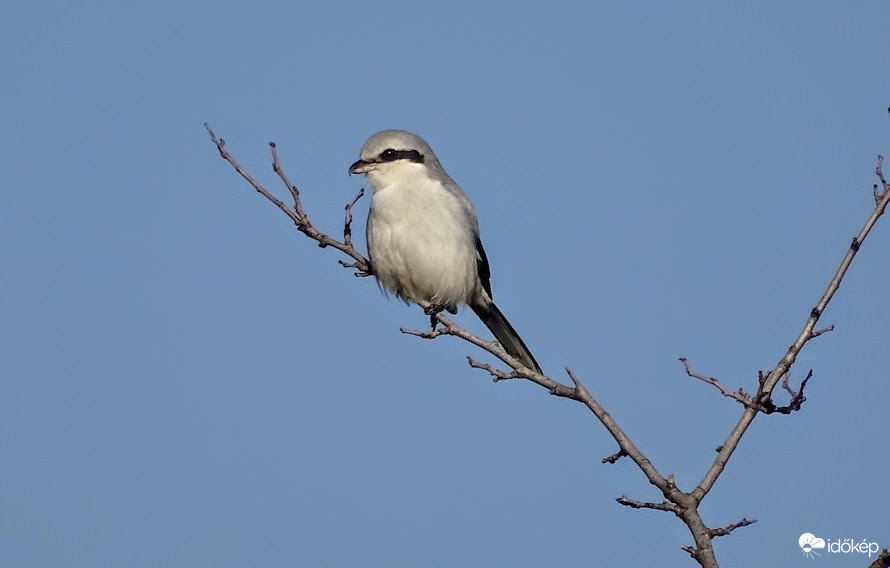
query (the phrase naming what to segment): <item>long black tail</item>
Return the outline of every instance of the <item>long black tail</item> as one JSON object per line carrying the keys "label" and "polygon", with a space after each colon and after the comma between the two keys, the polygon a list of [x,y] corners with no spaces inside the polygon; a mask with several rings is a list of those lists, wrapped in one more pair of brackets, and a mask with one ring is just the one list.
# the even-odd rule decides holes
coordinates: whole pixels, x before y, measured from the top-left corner
{"label": "long black tail", "polygon": [[523,341],[504,315],[492,301],[486,305],[471,305],[472,309],[509,354],[518,359],[526,366],[540,373],[543,371]]}

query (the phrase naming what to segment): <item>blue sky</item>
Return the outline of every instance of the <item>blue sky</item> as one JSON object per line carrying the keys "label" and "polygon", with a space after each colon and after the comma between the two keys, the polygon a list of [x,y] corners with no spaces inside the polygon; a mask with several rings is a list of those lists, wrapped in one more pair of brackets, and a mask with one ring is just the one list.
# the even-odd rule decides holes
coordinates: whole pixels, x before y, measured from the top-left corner
{"label": "blue sky", "polygon": [[[750,392],[758,369],[770,369],[793,339],[870,209],[875,155],[889,151],[887,4],[809,2],[678,5],[559,2],[506,8],[495,3],[15,3],[0,17],[3,206],[0,210],[0,449],[4,462],[0,495],[0,564],[7,566],[689,566],[687,529],[667,514],[624,509],[613,498],[658,499],[632,463],[599,464],[616,446],[591,414],[530,384],[492,381],[466,366],[465,355],[483,356],[456,340],[420,341],[397,330],[425,325],[420,310],[383,297],[370,279],[357,280],[304,238],[221,161],[200,124],[208,120],[250,172],[280,193],[265,144],[273,139],[317,226],[336,234],[344,207],[364,181],[345,172],[367,135],[386,127],[421,133],[477,205],[497,302],[553,377],[570,365],[661,471],[687,489],[696,484],[741,411],[736,404],[684,376],[676,357],[686,355],[697,369]],[[890,544],[887,519],[887,330],[890,229],[879,223],[822,321],[838,328],[810,344],[797,363],[795,379],[815,369],[802,413],[758,419],[701,509],[710,526],[760,519],[715,545],[722,566],[750,566],[752,554],[781,566],[809,565],[796,544],[802,532]],[[865,566],[861,556],[833,554],[816,560],[827,566]],[[362,247],[367,197],[356,206],[357,243]],[[471,313],[460,313],[458,321],[481,332]]]}

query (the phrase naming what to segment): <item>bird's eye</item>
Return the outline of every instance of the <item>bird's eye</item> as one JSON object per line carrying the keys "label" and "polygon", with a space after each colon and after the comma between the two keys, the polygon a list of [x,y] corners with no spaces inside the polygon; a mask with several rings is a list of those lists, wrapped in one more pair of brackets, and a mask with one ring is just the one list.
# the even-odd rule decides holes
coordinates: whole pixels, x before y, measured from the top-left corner
{"label": "bird's eye", "polygon": [[396,159],[396,151],[393,149],[386,149],[381,155],[382,158],[387,161],[391,161]]}

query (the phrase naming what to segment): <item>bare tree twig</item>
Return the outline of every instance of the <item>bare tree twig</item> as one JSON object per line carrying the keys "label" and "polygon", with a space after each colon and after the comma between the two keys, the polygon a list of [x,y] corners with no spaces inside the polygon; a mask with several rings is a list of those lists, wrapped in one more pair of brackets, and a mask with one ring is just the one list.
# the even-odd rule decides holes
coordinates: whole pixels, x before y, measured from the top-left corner
{"label": "bare tree twig", "polygon": [[681,549],[689,554],[693,559],[697,561],[701,564],[699,551],[695,547],[689,546],[682,546]]}
{"label": "bare tree twig", "polygon": [[269,142],[270,149],[272,154],[273,162],[273,171],[278,175],[289,191],[294,202],[294,209],[296,213],[301,219],[306,220],[306,216],[302,206],[298,188],[292,183],[291,183],[280,164],[277,150],[277,146],[275,142]]}
{"label": "bare tree twig", "polygon": [[623,495],[615,499],[619,504],[636,509],[650,509],[675,513],[675,514],[679,513],[678,507],[673,503],[667,501],[660,503],[648,502],[644,502],[631,499]]}
{"label": "bare tree twig", "polygon": [[[504,360],[502,357],[511,358],[500,346],[497,342],[485,340],[458,326],[452,321],[440,312],[431,316],[442,325],[430,331],[423,331],[405,328],[399,328],[402,333],[419,337],[425,339],[435,339],[441,336],[454,336],[465,340],[487,351]],[[508,360],[503,361],[510,364]]]}
{"label": "bare tree twig", "polygon": [[818,337],[824,334],[832,331],[835,329],[835,325],[833,324],[824,328],[811,332],[810,339]]}
{"label": "bare tree twig", "polygon": [[679,360],[684,365],[687,375],[712,385],[718,389],[725,397],[729,397],[746,406],[751,403],[751,399],[741,388],[737,391],[731,391],[722,385],[716,378],[703,375],[693,370],[685,357],[680,357]]}
{"label": "bare tree twig", "polygon": [[[768,400],[782,376],[791,368],[805,344],[813,338],[813,331],[819,319],[839,288],[846,273],[864,241],[879,218],[883,215],[890,200],[890,187],[883,178],[882,169],[883,157],[879,155],[876,173],[884,186],[875,207],[858,234],[853,240],[825,291],[811,311],[799,335],[776,366],[763,380],[753,402],[760,403]],[[721,474],[744,434],[760,411],[753,403],[745,409],[739,420],[726,439],[714,461],[690,495],[698,502],[705,497]]]}
{"label": "bare tree twig", "polygon": [[354,199],[349,203],[345,207],[344,234],[344,244],[351,247],[352,245],[352,238],[351,224],[353,219],[352,214],[352,208],[364,194],[364,188],[361,188]]}
{"label": "bare tree twig", "polygon": [[217,148],[222,158],[229,162],[240,175],[254,187],[254,189],[274,204],[288,216],[291,218],[298,227],[302,222],[300,215],[290,209],[280,200],[275,197],[270,193],[249,174],[243,168],[231,155],[225,148],[225,140],[217,137],[209,125],[206,122],[204,125]]}
{"label": "bare tree twig", "polygon": [[446,328],[438,328],[428,331],[423,331],[401,327],[400,332],[402,333],[419,337],[425,339],[433,339],[445,335],[451,335]]}
{"label": "bare tree twig", "polygon": [[476,361],[472,357],[468,356],[467,358],[468,362],[471,367],[487,371],[493,377],[493,381],[497,382],[501,380],[506,380],[520,378],[522,376],[515,371],[516,370],[509,372],[504,371],[494,368],[491,364]]}
{"label": "bare tree twig", "polygon": [[338,250],[351,257],[355,261],[351,263],[340,262],[344,267],[357,269],[356,276],[367,276],[371,274],[369,261],[350,244],[338,241],[316,229],[309,220],[303,209],[296,186],[289,181],[278,160],[277,149],[275,143],[270,143],[273,160],[273,170],[277,173],[289,190],[295,203],[293,210],[289,208],[252,177],[228,151],[225,147],[225,141],[217,136],[206,122],[205,127],[221,156],[225,160],[260,194],[275,205],[291,219],[299,231],[317,242],[320,248],[329,246]]}
{"label": "bare tree twig", "polygon": [[610,464],[614,464],[620,459],[627,456],[627,453],[623,449],[619,449],[618,451],[602,459],[600,463],[606,464],[606,463]]}
{"label": "bare tree twig", "polygon": [[794,391],[788,383],[790,374],[786,373],[782,381],[782,386],[790,394],[791,399],[788,405],[780,407],[775,406],[770,397],[761,403],[762,410],[767,414],[777,413],[786,415],[801,409],[802,405],[806,400],[804,393],[804,389],[807,383],[814,373],[811,368],[801,384],[799,391]]}
{"label": "bare tree twig", "polygon": [[[792,399],[798,395],[798,392],[793,390],[790,386],[790,371],[787,371],[783,376],[780,384],[782,388],[787,391]],[[812,374],[812,370],[810,370],[810,374]]]}
{"label": "bare tree twig", "polygon": [[728,535],[735,530],[742,527],[748,526],[757,522],[757,519],[751,519],[743,518],[742,520],[736,523],[731,524],[725,527],[711,529],[710,532],[711,537],[715,537],[724,536]]}
{"label": "bare tree twig", "polygon": [[[696,543],[704,552],[704,557],[713,556],[706,527],[700,517],[691,498],[676,487],[671,476],[663,477],[647,457],[641,452],[598,401],[590,394],[571,369],[566,368],[566,372],[574,386],[569,387],[524,366],[519,360],[512,357],[495,341],[487,341],[458,326],[441,312],[434,316],[442,325],[433,331],[425,332],[417,330],[401,329],[405,333],[427,339],[434,339],[443,335],[456,336],[490,353],[514,369],[515,378],[524,378],[549,390],[553,395],[578,401],[585,405],[606,428],[619,445],[620,450],[638,466],[652,485],[656,486],[670,502],[675,503],[696,539]],[[488,368],[480,365],[478,368],[491,372]]]}

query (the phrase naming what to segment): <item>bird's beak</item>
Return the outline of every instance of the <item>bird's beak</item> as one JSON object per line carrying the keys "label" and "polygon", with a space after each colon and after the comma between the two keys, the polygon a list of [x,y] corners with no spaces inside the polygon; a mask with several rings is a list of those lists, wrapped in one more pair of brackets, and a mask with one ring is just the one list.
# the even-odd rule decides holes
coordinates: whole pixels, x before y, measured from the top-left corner
{"label": "bird's beak", "polygon": [[366,173],[373,169],[374,169],[375,163],[366,161],[360,159],[353,163],[349,168],[349,174],[361,174]]}

